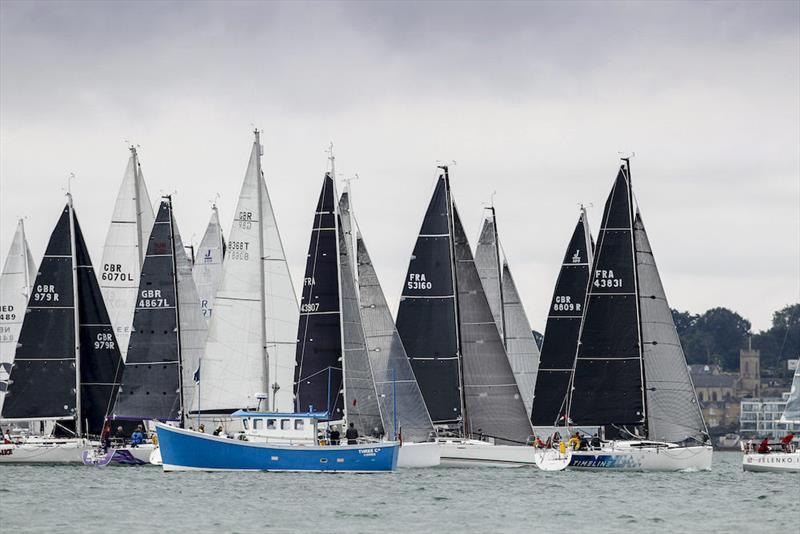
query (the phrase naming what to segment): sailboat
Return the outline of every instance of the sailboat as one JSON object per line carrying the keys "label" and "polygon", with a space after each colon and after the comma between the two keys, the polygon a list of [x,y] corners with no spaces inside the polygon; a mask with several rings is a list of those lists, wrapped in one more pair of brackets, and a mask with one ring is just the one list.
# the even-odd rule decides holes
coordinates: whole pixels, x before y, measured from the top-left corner
{"label": "sailboat", "polygon": [[192,417],[210,422],[212,426],[239,427],[241,419],[230,416],[239,409],[258,409],[260,404],[259,393],[268,395],[268,409],[284,412],[293,412],[294,364],[298,315],[298,306],[283,246],[261,166],[262,147],[259,138],[259,131],[255,131],[249,159],[226,248],[221,280],[214,299],[206,346],[199,365],[197,402],[191,407]]}
{"label": "sailboat", "polygon": [[497,227],[496,207],[492,206],[488,208],[489,216],[484,218],[481,232],[475,252],[475,263],[498,330],[503,341],[516,382],[527,412],[530,417],[540,356],[540,352],[523,306],[507,260],[501,253]]}
{"label": "sailboat", "polygon": [[[796,440],[794,440],[788,443],[782,443],[770,444],[768,453],[760,453],[756,450],[751,450],[743,443],[744,453],[742,463],[744,471],[759,472],[800,472],[800,453]],[[791,387],[784,410],[778,422],[788,424],[800,424],[800,365],[795,370]]]}
{"label": "sailboat", "polygon": [[207,228],[200,244],[196,258],[193,263],[192,272],[200,301],[202,313],[206,320],[210,321],[213,314],[213,301],[222,278],[222,267],[226,246],[219,220],[218,210],[215,202],[212,206],[212,214]]}
{"label": "sailboat", "polygon": [[[395,439],[400,439],[402,443],[398,457],[398,467],[433,467],[440,464],[441,456],[439,444],[434,440],[435,430],[395,324],[357,222],[351,209],[349,191],[345,191],[340,198],[339,205],[344,234],[348,238],[355,233],[356,280],[361,321],[380,415],[384,431]],[[348,247],[348,254],[353,253]]]}
{"label": "sailboat", "polygon": [[531,420],[534,427],[545,427],[564,426],[566,414],[566,399],[576,352],[593,254],[593,243],[585,208],[581,207],[580,215],[566,249],[549,308],[537,379],[533,397]]}
{"label": "sailboat", "polygon": [[397,328],[432,420],[440,436],[442,464],[516,466],[535,463],[534,448],[525,446],[533,431],[500,335],[478,273],[469,244],[451,194],[448,166],[440,166],[441,172],[424,218],[410,262],[397,314]]}
{"label": "sailboat", "polygon": [[629,159],[624,159],[605,205],[594,255],[566,407],[567,424],[573,427],[598,427],[602,442],[597,446],[572,452],[568,468],[587,470],[626,470],[649,471],[710,470],[712,451],[707,431],[640,212],[634,204]]}
{"label": "sailboat", "polygon": [[35,280],[22,326],[2,416],[4,420],[14,422],[47,421],[55,423],[54,437],[19,439],[15,443],[0,445],[0,462],[56,462],[81,463],[81,452],[94,446],[88,439],[100,434],[109,406],[116,395],[123,366],[118,346],[73,206],[72,197],[69,193],[66,204],[51,236]]}
{"label": "sailboat", "polygon": [[26,239],[23,219],[20,219],[7,257],[0,278],[0,413],[1,413],[16,350],[18,341],[18,337],[24,317],[33,282],[36,276],[36,267]]}
{"label": "sailboat", "polygon": [[[196,371],[207,333],[207,328],[192,275],[191,261],[187,256],[175,221],[171,196],[165,196],[160,205],[148,242],[140,279],[127,360],[118,394],[109,418],[118,421],[170,421],[184,426],[195,392],[193,376]],[[84,464],[105,465],[119,457],[129,464],[128,453],[150,460],[150,454],[155,447],[151,442],[139,447],[84,452]]]}
{"label": "sailboat", "polygon": [[99,280],[100,286],[112,324],[123,361],[126,359],[141,269],[154,219],[153,209],[144,180],[136,148],[131,145],[129,159],[115,204],[113,214],[104,245]]}
{"label": "sailboat", "polygon": [[[383,432],[358,306],[352,260],[348,255],[346,241],[337,207],[337,199],[331,170],[325,177],[315,212],[307,261],[297,334],[295,397],[295,413],[240,410],[231,415],[242,420],[245,442],[157,425],[165,470],[236,470],[370,472],[393,471],[397,465],[399,442],[373,441],[328,445],[320,437],[321,423],[331,426],[331,421],[343,421],[355,425],[361,435],[378,435]],[[232,254],[226,265],[233,261],[234,241],[231,237],[230,245]],[[269,395],[257,394],[257,398],[269,401]]]}

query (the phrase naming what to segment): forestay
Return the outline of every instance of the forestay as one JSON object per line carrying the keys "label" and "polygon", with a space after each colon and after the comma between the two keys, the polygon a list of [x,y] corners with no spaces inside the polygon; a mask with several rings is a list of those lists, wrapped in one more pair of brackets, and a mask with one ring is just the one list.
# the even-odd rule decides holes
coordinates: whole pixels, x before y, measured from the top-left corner
{"label": "forestay", "polygon": [[18,336],[25,316],[25,312],[33,283],[36,277],[37,271],[25,236],[24,223],[20,218],[0,278],[0,413],[1,413],[18,341]]}
{"label": "forestay", "polygon": [[102,264],[98,278],[123,359],[127,358],[127,352],[141,269],[154,219],[153,209],[143,177],[136,149],[131,147],[131,153],[119,191],[103,250]]}
{"label": "forestay", "polygon": [[212,208],[212,215],[199,247],[192,270],[192,274],[196,285],[202,313],[206,321],[210,321],[213,314],[213,304],[217,289],[221,283],[225,250],[225,242],[219,220],[217,208],[215,204]]}

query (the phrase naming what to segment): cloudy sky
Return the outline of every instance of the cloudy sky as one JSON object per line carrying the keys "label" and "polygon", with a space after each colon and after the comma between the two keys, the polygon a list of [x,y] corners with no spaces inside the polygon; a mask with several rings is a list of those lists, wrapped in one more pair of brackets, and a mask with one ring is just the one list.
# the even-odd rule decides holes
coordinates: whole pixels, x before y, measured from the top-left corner
{"label": "cloudy sky", "polygon": [[199,242],[210,214],[210,202],[217,192],[224,227],[229,229],[250,147],[253,125],[264,129],[264,167],[295,280],[301,280],[314,206],[326,165],[325,147],[334,140],[340,177],[360,176],[353,186],[355,209],[389,300],[396,305],[414,241],[434,183],[436,160],[453,160],[453,191],[470,236],[477,236],[484,206],[494,191],[501,238],[534,328],[542,329],[561,259],[582,203],[593,204],[589,217],[595,231],[622,152],[637,154],[632,162],[634,186],[672,307],[699,312],[720,304],[737,310],[759,329],[769,326],[772,311],[800,299],[800,4],[796,2],[450,3],[80,2],[2,2],[0,6],[0,254],[5,257],[18,217],[24,216],[33,253],[38,262],[63,204],[67,175],[73,171],[76,208],[96,266],[99,262],[113,204],[128,156],[126,139],[137,144],[151,198],[172,191],[182,235]]}

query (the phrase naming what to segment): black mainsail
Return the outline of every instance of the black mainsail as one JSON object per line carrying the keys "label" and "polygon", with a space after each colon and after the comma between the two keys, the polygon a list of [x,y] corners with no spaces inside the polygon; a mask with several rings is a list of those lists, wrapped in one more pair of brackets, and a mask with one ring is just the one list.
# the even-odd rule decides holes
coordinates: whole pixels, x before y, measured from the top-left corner
{"label": "black mainsail", "polygon": [[593,252],[592,240],[585,209],[581,208],[581,213],[566,250],[549,309],[534,395],[531,421],[534,426],[550,426],[562,424],[566,409],[566,397],[574,363],[584,306]]}
{"label": "black mainsail", "polygon": [[167,197],[161,202],[148,242],[140,279],[125,371],[113,413],[114,419],[176,421],[184,422],[190,403],[192,383],[189,377],[195,370],[206,332],[199,301],[191,274],[191,264],[186,254],[174,219],[171,198]]}
{"label": "black mainsail", "polygon": [[52,234],[38,271],[22,327],[8,391],[3,408],[3,418],[22,420],[56,420],[78,436],[99,435],[111,402],[116,395],[123,366],[118,346],[72,203],[72,197],[68,194],[68,201]]}
{"label": "black mainsail", "polygon": [[496,443],[524,443],[531,434],[530,422],[510,365],[500,333],[487,298],[464,230],[450,193],[448,169],[442,166],[443,172],[438,180],[413,252],[398,312],[397,327],[434,424],[455,427],[462,436],[485,436],[494,438]]}

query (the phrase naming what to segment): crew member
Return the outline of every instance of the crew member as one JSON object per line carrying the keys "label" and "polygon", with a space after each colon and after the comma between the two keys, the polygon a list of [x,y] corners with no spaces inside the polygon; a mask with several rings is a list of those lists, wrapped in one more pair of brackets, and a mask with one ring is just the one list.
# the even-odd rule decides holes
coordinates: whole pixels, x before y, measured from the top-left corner
{"label": "crew member", "polygon": [[131,447],[137,447],[144,442],[144,438],[143,430],[140,424],[136,429],[131,436]]}
{"label": "crew member", "polygon": [[357,444],[357,440],[359,436],[358,431],[354,428],[354,423],[350,423],[345,435],[348,445],[352,445]]}
{"label": "crew member", "polygon": [[339,445],[340,443],[340,433],[338,427],[339,426],[333,426],[331,430],[330,431],[330,444],[333,445]]}

